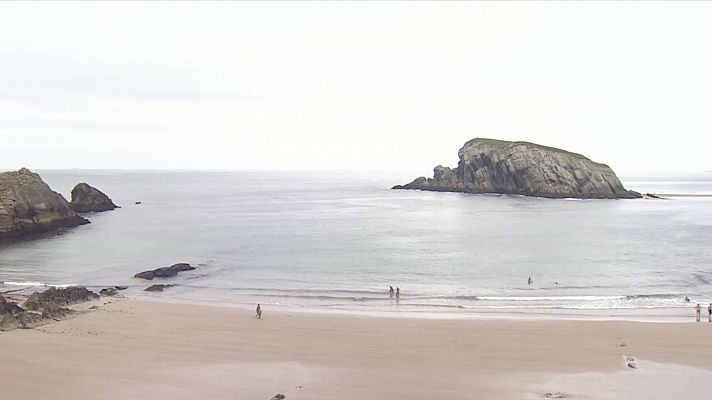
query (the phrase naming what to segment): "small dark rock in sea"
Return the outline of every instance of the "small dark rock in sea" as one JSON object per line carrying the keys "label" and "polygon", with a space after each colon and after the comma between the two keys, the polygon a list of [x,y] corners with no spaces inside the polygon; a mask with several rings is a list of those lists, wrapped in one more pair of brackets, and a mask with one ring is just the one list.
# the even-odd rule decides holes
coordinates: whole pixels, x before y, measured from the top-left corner
{"label": "small dark rock in sea", "polygon": [[286,398],[286,396],[282,394],[277,394],[270,400],[282,400]]}
{"label": "small dark rock in sea", "polygon": [[155,278],[165,278],[172,277],[176,275],[180,272],[196,269],[187,263],[179,263],[173,265],[169,267],[164,267],[153,270],[145,271],[136,274],[134,277],[144,279],[151,280]]}
{"label": "small dark rock in sea", "polygon": [[114,289],[119,290],[124,290],[128,289],[128,286],[122,285],[118,285],[120,286],[114,286]]}
{"label": "small dark rock in sea", "polygon": [[142,202],[140,201],[136,201],[135,204],[138,205],[142,204]]}
{"label": "small dark rock in sea", "polygon": [[85,183],[80,183],[75,186],[71,192],[71,200],[70,205],[74,211],[82,213],[93,212],[99,212],[113,210],[120,207],[114,204],[112,200],[105,194],[99,190]]}
{"label": "small dark rock in sea", "polygon": [[161,292],[165,290],[163,289],[169,288],[176,285],[174,285],[154,284],[145,289],[145,291],[156,292]]}
{"label": "small dark rock in sea", "polygon": [[117,290],[114,288],[102,288],[99,293],[102,295],[107,296],[114,296],[117,294]]}

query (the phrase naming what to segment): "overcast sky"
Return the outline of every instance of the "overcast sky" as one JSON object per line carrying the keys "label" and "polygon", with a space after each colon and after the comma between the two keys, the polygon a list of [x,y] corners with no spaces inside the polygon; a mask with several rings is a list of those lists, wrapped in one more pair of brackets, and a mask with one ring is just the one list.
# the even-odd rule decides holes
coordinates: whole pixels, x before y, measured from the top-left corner
{"label": "overcast sky", "polygon": [[578,152],[623,172],[712,170],[712,3],[591,3],[464,3],[324,3],[80,3],[0,3],[0,168],[258,168],[417,169],[426,174],[436,164],[455,165],[460,145],[474,137],[530,141]]}

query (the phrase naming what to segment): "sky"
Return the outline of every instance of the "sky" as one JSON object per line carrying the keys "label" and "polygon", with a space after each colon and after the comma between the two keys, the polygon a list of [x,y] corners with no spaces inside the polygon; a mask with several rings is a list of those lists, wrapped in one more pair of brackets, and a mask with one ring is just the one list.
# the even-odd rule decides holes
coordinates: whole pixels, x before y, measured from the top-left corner
{"label": "sky", "polygon": [[201,169],[321,169],[422,170],[425,176],[437,164],[456,166],[458,149],[469,139],[480,137],[529,141],[577,152],[624,172],[688,172],[712,170],[712,3],[576,2],[429,2],[195,3],[187,2],[1,3],[0,8],[0,169],[100,168]]}

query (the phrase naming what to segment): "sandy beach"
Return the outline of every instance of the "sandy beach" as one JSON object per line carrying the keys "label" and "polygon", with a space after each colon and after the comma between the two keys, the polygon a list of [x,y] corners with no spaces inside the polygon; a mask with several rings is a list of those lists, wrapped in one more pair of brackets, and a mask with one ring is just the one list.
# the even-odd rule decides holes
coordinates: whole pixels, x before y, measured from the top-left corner
{"label": "sandy beach", "polygon": [[[603,321],[484,319],[480,320],[393,318],[264,310],[263,320],[256,320],[251,310],[227,307],[165,303],[123,299],[83,304],[82,309],[97,304],[100,308],[31,330],[0,332],[0,372],[3,399],[268,399],[280,392],[290,399],[523,399],[554,398],[597,399],[709,399],[708,383],[712,377],[712,346],[708,346],[712,324]],[[623,356],[635,357],[637,369],[627,367]]]}

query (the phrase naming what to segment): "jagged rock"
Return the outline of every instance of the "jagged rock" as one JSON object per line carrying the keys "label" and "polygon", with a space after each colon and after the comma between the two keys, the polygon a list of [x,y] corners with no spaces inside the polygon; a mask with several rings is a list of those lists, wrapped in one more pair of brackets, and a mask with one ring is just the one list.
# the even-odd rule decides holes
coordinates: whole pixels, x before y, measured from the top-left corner
{"label": "jagged rock", "polygon": [[59,194],[53,191],[38,175],[23,167],[18,171],[0,173],[0,239],[47,231],[61,227],[71,227],[89,223],[89,221],[76,214],[67,201]]}
{"label": "jagged rock", "polygon": [[71,199],[70,206],[77,212],[83,213],[92,212],[99,212],[113,210],[118,208],[108,196],[99,190],[85,183],[80,183],[75,186],[71,192]]}
{"label": "jagged rock", "polygon": [[136,274],[134,277],[144,279],[151,280],[155,278],[165,278],[172,277],[183,271],[193,270],[196,268],[187,263],[179,263],[173,265],[169,267],[164,267],[153,270],[145,271]]}
{"label": "jagged rock", "polygon": [[73,312],[73,310],[61,306],[55,303],[50,303],[45,305],[43,309],[41,314],[42,318],[55,319],[60,319],[65,317]]}
{"label": "jagged rock", "polygon": [[21,328],[30,328],[40,324],[42,319],[41,315],[30,313],[25,310],[16,303],[8,301],[4,296],[0,295],[0,331],[6,331]]}
{"label": "jagged rock", "polygon": [[165,290],[163,289],[169,288],[176,285],[168,284],[169,285],[163,284],[154,284],[145,289],[145,291],[154,292],[161,292]]}
{"label": "jagged rock", "polygon": [[612,169],[606,165],[594,162],[579,154],[527,142],[513,142],[490,139],[479,138],[468,141],[459,151],[459,163],[456,169],[439,166],[435,167],[433,178],[420,177],[405,185],[396,185],[392,189],[415,189],[435,191],[512,194],[552,198],[591,198],[602,199],[625,198],[641,198],[640,193],[626,190]]}
{"label": "jagged rock", "polygon": [[119,290],[124,290],[128,289],[128,286],[122,285],[117,285],[119,286],[114,286],[114,289],[118,290],[121,291]]}
{"label": "jagged rock", "polygon": [[31,294],[25,303],[25,308],[23,308],[16,303],[7,301],[7,299],[0,294],[0,331],[5,331],[20,328],[32,328],[48,322],[51,320],[59,320],[73,313],[75,311],[62,306],[79,302],[99,298],[96,294],[83,288],[75,288],[59,289],[51,288],[43,292]]}
{"label": "jagged rock", "polygon": [[55,304],[61,306],[98,299],[99,295],[83,287],[71,287],[59,289],[52,287],[42,292],[36,292],[30,295],[24,304],[26,309],[34,311],[41,311],[49,304]]}

